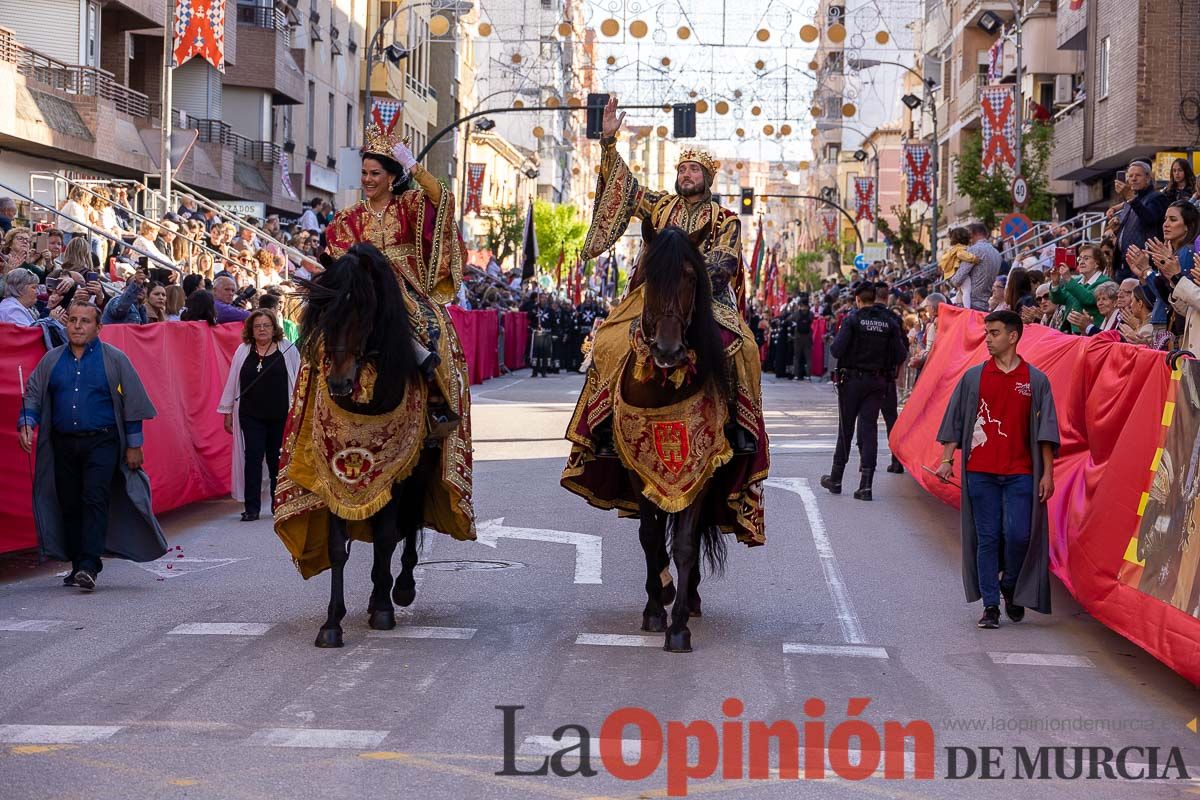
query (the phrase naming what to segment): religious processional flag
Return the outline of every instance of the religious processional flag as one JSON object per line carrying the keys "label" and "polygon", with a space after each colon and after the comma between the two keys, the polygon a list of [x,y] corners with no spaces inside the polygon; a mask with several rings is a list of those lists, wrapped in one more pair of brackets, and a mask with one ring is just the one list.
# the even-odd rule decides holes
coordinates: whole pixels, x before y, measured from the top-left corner
{"label": "religious processional flag", "polygon": [[565,257],[565,251],[560,248],[560,255],[556,266],[555,285],[556,289],[561,288],[562,280],[562,274]]}
{"label": "religious processional flag", "polygon": [[463,210],[464,214],[473,213],[481,214],[481,201],[484,175],[486,167],[486,163],[468,163],[467,168],[467,194]]}
{"label": "religious processional flag", "polygon": [[757,293],[762,275],[762,267],[765,254],[764,251],[764,239],[762,227],[762,222],[760,217],[755,243],[752,251],[751,266],[751,288],[752,292]]}
{"label": "religious processional flag", "polygon": [[287,151],[281,149],[279,161],[281,172],[281,184],[284,191],[289,197],[294,200],[298,199],[291,180],[290,171],[289,155]]}
{"label": "religious processional flag", "polygon": [[577,257],[573,271],[573,287],[571,293],[571,300],[572,304],[577,306],[580,304],[585,276],[584,275],[584,263],[581,259]]}
{"label": "religious processional flag", "polygon": [[522,282],[532,279],[535,275],[537,260],[539,256],[538,247],[534,223],[533,204],[532,198],[527,208],[527,214],[524,227],[522,242]]}
{"label": "religious processional flag", "polygon": [[931,179],[930,170],[932,150],[928,144],[919,143],[907,143],[903,147],[902,171],[908,182],[907,205],[920,200],[931,204]]}
{"label": "religious processional flag", "polygon": [[220,72],[224,73],[224,35],[226,0],[175,0],[171,68],[179,67],[194,56],[200,56]]}
{"label": "religious processional flag", "polygon": [[765,278],[763,286],[765,294],[765,299],[769,308],[773,312],[776,310],[777,292],[776,293],[777,273],[777,262],[774,251],[772,252],[767,262]]}
{"label": "religious processional flag", "polygon": [[1014,167],[1015,130],[1014,97],[1013,86],[988,86],[982,89],[980,95],[980,105],[982,120],[982,154],[981,165],[984,173],[991,174],[1002,165]]}
{"label": "religious processional flag", "polygon": [[855,195],[856,209],[855,222],[864,219],[874,222],[875,196],[875,180],[872,176],[855,178]]}
{"label": "religious processional flag", "polygon": [[826,239],[831,243],[837,244],[837,230],[838,212],[834,210],[824,210],[821,215],[821,219]]}

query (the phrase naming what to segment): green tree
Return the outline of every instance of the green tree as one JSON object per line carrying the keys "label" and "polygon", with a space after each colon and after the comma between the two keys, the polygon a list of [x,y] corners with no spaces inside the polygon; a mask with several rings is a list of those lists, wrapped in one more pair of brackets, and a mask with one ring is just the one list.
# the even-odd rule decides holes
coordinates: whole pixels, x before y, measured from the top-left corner
{"label": "green tree", "polygon": [[811,291],[819,286],[824,275],[819,266],[825,262],[828,253],[819,251],[803,251],[795,254],[791,260],[791,269],[785,276],[784,280],[785,288],[790,296],[802,291]]}
{"label": "green tree", "polygon": [[557,269],[560,253],[564,255],[564,273],[567,264],[571,263],[582,247],[588,227],[579,217],[579,212],[575,207],[567,204],[555,204],[539,199],[534,203],[534,220],[539,252],[538,267],[553,275]]}
{"label": "green tree", "polygon": [[918,266],[928,256],[928,251],[919,239],[919,233],[925,222],[924,216],[914,220],[911,207],[902,207],[892,206],[891,211],[896,216],[898,224],[896,229],[892,229],[886,218],[879,218],[879,231],[887,238],[906,266],[912,268]]}
{"label": "green tree", "polygon": [[506,206],[500,206],[491,213],[488,223],[488,230],[485,236],[486,247],[494,254],[498,262],[503,265],[508,258],[517,252],[523,233],[523,221],[518,206],[514,204]]}
{"label": "green tree", "polygon": [[[1001,218],[1014,208],[1011,196],[1012,173],[1003,169],[995,170],[990,176],[982,171],[982,132],[969,134],[964,140],[961,152],[953,161],[956,188],[970,199],[971,213],[989,228],[995,228]],[[1053,133],[1052,125],[1034,122],[1023,138],[1023,170],[1029,189],[1029,198],[1023,211],[1034,221],[1049,219],[1053,200],[1048,191],[1047,167],[1049,162]]]}

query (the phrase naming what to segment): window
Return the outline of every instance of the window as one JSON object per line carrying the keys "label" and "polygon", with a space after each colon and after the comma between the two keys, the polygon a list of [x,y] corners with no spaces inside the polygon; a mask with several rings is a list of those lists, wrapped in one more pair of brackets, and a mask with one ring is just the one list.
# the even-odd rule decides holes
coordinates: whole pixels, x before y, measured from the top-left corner
{"label": "window", "polygon": [[354,105],[349,102],[346,106],[346,112],[345,116],[346,124],[345,128],[346,134],[346,146],[351,148],[354,144]]}
{"label": "window", "polygon": [[312,147],[311,137],[315,124],[315,92],[316,90],[315,81],[309,80],[307,89],[306,112],[306,129],[308,133],[309,147]]}
{"label": "window", "polygon": [[89,2],[86,8],[85,54],[84,64],[95,67],[99,65],[100,10],[99,3]]}
{"label": "window", "polygon": [[331,157],[335,157],[336,153],[335,134],[335,97],[333,93],[329,93],[328,98],[327,123],[327,137],[328,141],[327,156]]}
{"label": "window", "polygon": [[1097,88],[1097,98],[1102,99],[1108,95],[1109,83],[1110,41],[1110,37],[1104,37],[1101,41],[1097,58],[1097,76],[1096,80]]}

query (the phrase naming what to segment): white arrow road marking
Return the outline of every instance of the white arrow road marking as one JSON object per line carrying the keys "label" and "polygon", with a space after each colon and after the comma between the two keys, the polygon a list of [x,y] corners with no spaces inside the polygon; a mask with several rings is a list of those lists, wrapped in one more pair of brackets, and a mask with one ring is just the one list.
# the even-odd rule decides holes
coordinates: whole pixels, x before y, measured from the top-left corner
{"label": "white arrow road marking", "polygon": [[783,489],[797,494],[802,500],[825,579],[835,606],[837,618],[845,641],[851,644],[864,644],[866,640],[860,620],[853,607],[846,584],[834,554],[815,496],[806,479],[802,478],[768,478],[765,482],[767,486]]}
{"label": "white arrow road marking", "polygon": [[0,742],[19,744],[80,744],[107,739],[122,729],[120,726],[83,726],[61,725],[0,725]]}
{"label": "white arrow road marking", "polygon": [[576,549],[575,579],[575,584],[601,584],[602,545],[600,536],[575,532],[504,526],[504,517],[480,523],[477,527],[477,542],[495,548],[499,538],[521,539],[573,545]]}
{"label": "white arrow road marking", "polygon": [[279,728],[259,730],[246,740],[246,744],[258,746],[309,748],[329,748],[370,749],[378,747],[390,731],[366,730],[310,729]]}

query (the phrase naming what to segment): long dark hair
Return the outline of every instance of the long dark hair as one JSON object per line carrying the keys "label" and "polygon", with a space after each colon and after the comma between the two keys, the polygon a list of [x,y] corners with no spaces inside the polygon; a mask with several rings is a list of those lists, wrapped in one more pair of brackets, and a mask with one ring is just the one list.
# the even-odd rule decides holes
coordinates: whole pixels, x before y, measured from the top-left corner
{"label": "long dark hair", "polygon": [[1178,191],[1180,188],[1176,186],[1173,175],[1175,165],[1180,165],[1183,171],[1185,180],[1183,189],[1188,194],[1180,199],[1189,199],[1191,194],[1195,192],[1196,188],[1196,179],[1194,171],[1189,160],[1185,158],[1177,158],[1172,162],[1172,166],[1168,176],[1168,189]]}
{"label": "long dark hair", "polygon": [[216,326],[216,315],[214,299],[211,293],[205,290],[199,290],[192,293],[186,300],[186,307],[181,311],[180,321],[205,321],[211,326]]}
{"label": "long dark hair", "polygon": [[1177,200],[1168,207],[1178,209],[1186,229],[1182,246],[1193,245],[1200,234],[1200,210],[1188,200]]}
{"label": "long dark hair", "polygon": [[387,413],[398,405],[410,380],[418,375],[418,366],[412,345],[412,327],[399,283],[386,258],[373,244],[358,243],[313,280],[301,282],[307,301],[300,316],[298,346],[310,364],[316,364],[321,344],[326,341],[340,341],[346,349],[357,354],[360,362],[370,362],[375,366],[377,377],[371,402],[364,404],[342,404],[358,413],[369,414]]}
{"label": "long dark hair", "polygon": [[1014,267],[1010,270],[1006,285],[1005,302],[1011,310],[1018,311],[1019,300],[1027,296],[1032,296],[1033,292],[1032,282],[1027,270],[1021,267]]}
{"label": "long dark hair", "polygon": [[362,160],[370,159],[375,160],[392,177],[391,190],[392,195],[400,195],[408,188],[411,176],[394,158],[372,152],[362,154]]}
{"label": "long dark hair", "polygon": [[[713,313],[712,288],[704,258],[691,237],[680,227],[668,226],[654,236],[645,255],[644,268],[647,306],[651,297],[678,297],[686,265],[691,263],[696,275],[691,321],[685,333],[685,344],[696,353],[695,365],[697,382],[703,384],[711,381],[723,398],[728,399],[731,390],[728,365]],[[708,227],[694,235],[702,241]]]}

